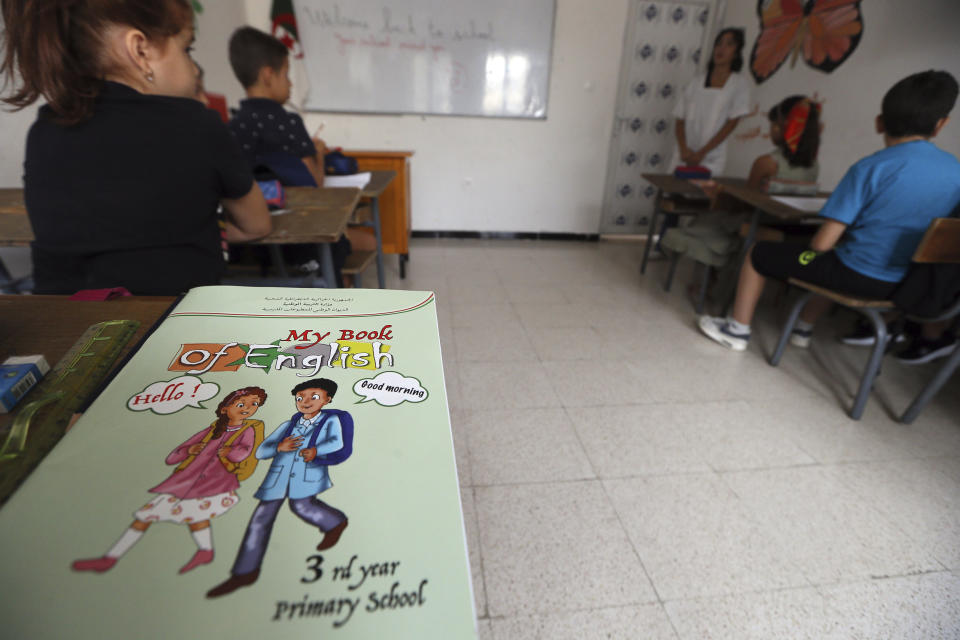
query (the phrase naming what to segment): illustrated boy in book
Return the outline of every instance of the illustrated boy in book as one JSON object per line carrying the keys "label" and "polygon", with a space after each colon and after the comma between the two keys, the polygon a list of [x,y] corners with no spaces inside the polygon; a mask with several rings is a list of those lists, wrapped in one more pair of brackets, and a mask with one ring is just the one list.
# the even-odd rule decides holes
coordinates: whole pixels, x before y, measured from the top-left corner
{"label": "illustrated boy in book", "polygon": [[316,496],[332,486],[327,465],[340,462],[352,452],[352,421],[348,413],[331,410],[322,411],[323,407],[331,402],[337,390],[337,383],[325,378],[317,378],[293,387],[297,412],[266,438],[256,451],[257,459],[273,458],[270,469],[255,495],[260,501],[249,522],[229,578],[205,594],[210,598],[226,595],[257,580],[276,517],[285,499],[289,499],[289,505],[294,514],[324,534],[317,548],[318,552],[328,549],[336,544],[348,523],[344,513],[322,502]]}
{"label": "illustrated boy in book", "polygon": [[153,522],[168,522],[187,525],[198,548],[191,560],[180,569],[181,574],[212,561],[214,556],[210,524],[212,518],[223,515],[240,501],[236,493],[241,481],[253,474],[257,461],[252,452],[263,439],[263,421],[250,419],[266,401],[267,393],[259,387],[246,387],[234,391],[224,398],[216,408],[217,419],[208,427],[195,434],[172,451],[166,458],[166,465],[178,465],[168,479],[149,490],[158,495],[135,513],[135,520],[103,557],[75,561],[72,565],[73,570],[106,572],[138,541]]}

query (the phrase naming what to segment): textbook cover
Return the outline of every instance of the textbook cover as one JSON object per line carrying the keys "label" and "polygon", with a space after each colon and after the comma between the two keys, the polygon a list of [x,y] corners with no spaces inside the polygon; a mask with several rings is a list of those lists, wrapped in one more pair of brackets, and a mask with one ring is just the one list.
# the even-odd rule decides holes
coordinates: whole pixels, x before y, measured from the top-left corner
{"label": "textbook cover", "polygon": [[432,292],[221,287],[200,287],[189,292],[0,511],[0,621],[4,638],[445,638],[476,638],[474,608]]}

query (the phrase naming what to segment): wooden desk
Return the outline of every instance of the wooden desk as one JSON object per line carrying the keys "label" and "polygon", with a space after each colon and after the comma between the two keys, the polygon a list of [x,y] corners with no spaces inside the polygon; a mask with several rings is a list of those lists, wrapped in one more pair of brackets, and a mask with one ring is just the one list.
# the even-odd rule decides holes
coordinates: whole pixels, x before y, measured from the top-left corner
{"label": "wooden desk", "polygon": [[252,243],[269,245],[275,265],[283,278],[288,277],[277,246],[284,244],[306,244],[317,243],[319,248],[322,278],[329,287],[336,287],[335,272],[330,245],[342,236],[361,196],[361,189],[351,188],[285,187],[287,212],[272,216],[273,230],[269,235]]}
{"label": "wooden desk", "polygon": [[[776,200],[770,195],[763,191],[747,186],[743,179],[716,178],[717,183],[721,186],[724,192],[752,207],[753,211],[748,231],[744,239],[740,257],[742,261],[754,241],[761,216],[766,215],[773,217],[782,222],[797,222],[817,218],[818,214],[789,206]],[[819,192],[815,197],[821,198],[830,196],[830,192]]]}
{"label": "wooden desk", "polygon": [[0,191],[0,213],[25,213],[26,209],[24,201],[23,192],[22,188],[2,188]]}
{"label": "wooden desk", "polygon": [[32,229],[25,211],[17,213],[6,211],[0,211],[0,247],[28,247],[33,239]]}
{"label": "wooden desk", "polygon": [[[715,180],[722,188],[724,192],[751,206],[758,212],[772,216],[784,221],[797,221],[817,217],[818,214],[792,207],[776,200],[769,193],[747,186],[745,179],[725,178],[721,177]],[[815,197],[821,198],[829,197],[830,192],[818,192]],[[797,196],[782,194],[786,196],[799,198],[804,196]]]}
{"label": "wooden desk", "polygon": [[[29,295],[0,295],[0,362],[13,355],[42,354],[52,369],[90,325],[107,320],[135,320],[141,323],[134,337],[123,350],[123,356],[145,335],[176,299],[172,297],[128,297],[105,301],[89,301],[69,300],[67,296]],[[13,414],[0,414],[0,444],[3,441],[16,413],[16,408]]]}
{"label": "wooden desk", "polygon": [[[272,246],[301,243],[316,243],[320,245],[321,271],[327,283],[335,283],[332,256],[328,245],[341,237],[361,195],[361,190],[354,188],[308,188],[291,188],[287,190],[288,213],[272,216],[273,231],[267,236],[251,243]],[[0,246],[29,246],[34,238],[23,202],[22,189],[1,189],[0,194]]]}
{"label": "wooden desk", "polygon": [[662,174],[644,173],[640,175],[658,189],[654,204],[654,209],[649,221],[647,240],[644,247],[641,265],[641,274],[645,273],[656,230],[656,223],[660,214],[671,215],[680,215],[707,212],[710,199],[698,186],[685,179],[678,178],[671,174]]}
{"label": "wooden desk", "polygon": [[412,217],[410,179],[410,158],[414,152],[403,151],[344,150],[344,154],[357,160],[359,171],[377,171],[384,170],[396,172],[396,177],[379,196],[383,253],[399,254],[399,268],[401,278],[405,277],[405,265],[409,258],[409,243]]}
{"label": "wooden desk", "polygon": [[69,300],[67,296],[31,295],[0,295],[0,362],[13,355],[43,354],[52,368],[90,325],[106,320],[127,319],[141,321],[141,326],[130,345],[135,344],[176,299],[175,297],[156,297],[134,296],[105,301],[91,301]]}

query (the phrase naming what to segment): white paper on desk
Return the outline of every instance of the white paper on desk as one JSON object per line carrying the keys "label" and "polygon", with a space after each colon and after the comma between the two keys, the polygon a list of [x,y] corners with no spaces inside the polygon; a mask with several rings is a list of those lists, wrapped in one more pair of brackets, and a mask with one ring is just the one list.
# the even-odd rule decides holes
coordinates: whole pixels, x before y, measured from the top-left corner
{"label": "white paper on desk", "polygon": [[371,172],[362,172],[357,174],[337,176],[324,176],[324,187],[350,187],[363,188],[369,183],[371,176]]}
{"label": "white paper on desk", "polygon": [[771,196],[772,199],[785,205],[805,212],[814,213],[818,213],[828,199],[821,197],[804,197],[782,196]]}

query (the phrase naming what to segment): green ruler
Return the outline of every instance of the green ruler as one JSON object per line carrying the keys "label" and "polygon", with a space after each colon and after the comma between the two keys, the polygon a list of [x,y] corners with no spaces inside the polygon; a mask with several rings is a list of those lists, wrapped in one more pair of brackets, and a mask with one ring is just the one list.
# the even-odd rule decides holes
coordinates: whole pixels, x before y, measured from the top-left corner
{"label": "green ruler", "polygon": [[90,326],[48,375],[27,396],[28,402],[19,408],[0,449],[0,504],[4,503],[19,485],[62,437],[73,414],[80,410],[93,394],[97,393],[141,323],[131,320],[110,320]]}

